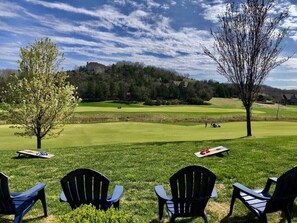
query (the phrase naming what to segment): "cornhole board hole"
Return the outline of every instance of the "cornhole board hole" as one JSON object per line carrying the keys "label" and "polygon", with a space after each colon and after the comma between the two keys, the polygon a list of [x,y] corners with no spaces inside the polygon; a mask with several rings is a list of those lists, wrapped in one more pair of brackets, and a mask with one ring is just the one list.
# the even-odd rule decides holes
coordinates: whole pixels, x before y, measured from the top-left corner
{"label": "cornhole board hole", "polygon": [[[198,152],[194,153],[196,156],[200,158],[213,155],[217,155],[223,153],[223,152],[227,152],[228,156],[229,155],[228,150],[229,152],[229,149],[223,146],[219,146],[217,147],[212,148],[208,149],[205,149]],[[208,152],[205,151],[208,150]]]}
{"label": "cornhole board hole", "polygon": [[49,154],[46,152],[37,151],[31,150],[20,150],[22,151],[17,151],[17,152],[20,158],[21,155],[31,157],[49,158],[53,157],[54,156],[53,154]]}

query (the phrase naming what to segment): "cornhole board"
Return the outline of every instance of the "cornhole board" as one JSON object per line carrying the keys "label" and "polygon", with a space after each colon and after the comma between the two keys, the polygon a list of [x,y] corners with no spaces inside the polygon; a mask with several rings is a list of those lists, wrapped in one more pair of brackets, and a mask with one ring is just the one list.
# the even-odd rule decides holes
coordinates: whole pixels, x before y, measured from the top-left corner
{"label": "cornhole board", "polygon": [[20,158],[21,155],[28,156],[36,157],[45,158],[50,158],[54,156],[53,154],[49,154],[45,155],[40,154],[41,152],[42,154],[42,152],[31,150],[20,150],[22,151],[17,151],[17,152]]}
{"label": "cornhole board", "polygon": [[200,153],[201,151],[194,153],[196,156],[200,158],[213,155],[218,154],[225,152],[227,152],[229,156],[228,150],[229,152],[229,149],[223,146],[219,146],[217,147],[211,148],[209,149],[209,153],[203,154]]}

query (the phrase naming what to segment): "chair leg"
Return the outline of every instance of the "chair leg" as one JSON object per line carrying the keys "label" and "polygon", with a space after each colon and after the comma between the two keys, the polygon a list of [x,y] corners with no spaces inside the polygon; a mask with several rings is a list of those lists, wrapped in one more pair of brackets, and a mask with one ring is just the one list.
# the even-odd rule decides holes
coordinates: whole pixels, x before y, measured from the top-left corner
{"label": "chair leg", "polygon": [[40,200],[41,200],[44,212],[44,216],[46,217],[48,216],[47,209],[46,201],[45,190],[43,189],[38,192],[39,196],[38,194]]}
{"label": "chair leg", "polygon": [[288,208],[289,212],[291,213],[293,210],[294,203],[294,199],[289,203]]}
{"label": "chair leg", "polygon": [[235,189],[234,188],[231,201],[230,206],[230,210],[228,214],[228,216],[231,216],[232,214],[235,201],[235,199],[238,197],[239,191]]}
{"label": "chair leg", "polygon": [[119,209],[120,201],[116,201],[118,202],[113,203],[113,205],[115,209]]}
{"label": "chair leg", "polygon": [[291,223],[291,218],[289,208],[288,207],[284,209],[284,213],[287,219],[288,223]]}
{"label": "chair leg", "polygon": [[22,214],[18,215],[15,215],[14,222],[15,223],[21,223],[22,221],[22,216],[23,218]]}
{"label": "chair leg", "polygon": [[261,214],[259,217],[259,222],[262,223],[267,223],[267,219],[266,214]]}
{"label": "chair leg", "polygon": [[204,211],[203,215],[202,216],[203,219],[205,223],[208,223],[208,220],[206,212]]}
{"label": "chair leg", "polygon": [[159,213],[159,220],[161,220],[163,216],[164,207],[165,203],[165,201],[161,199],[158,199],[158,203]]}

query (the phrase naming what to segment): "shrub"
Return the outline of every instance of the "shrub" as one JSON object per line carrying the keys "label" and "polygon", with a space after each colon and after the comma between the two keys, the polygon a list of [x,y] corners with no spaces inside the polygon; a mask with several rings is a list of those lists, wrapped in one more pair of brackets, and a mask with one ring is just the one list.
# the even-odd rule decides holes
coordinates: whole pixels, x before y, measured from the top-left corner
{"label": "shrub", "polygon": [[155,102],[154,101],[150,99],[146,99],[144,103],[144,105],[151,105],[149,106],[155,105]]}
{"label": "shrub", "polygon": [[155,104],[156,106],[160,106],[162,103],[162,101],[158,99],[157,99]]}
{"label": "shrub", "polygon": [[111,208],[106,211],[101,210],[97,210],[91,205],[83,205],[78,208],[66,214],[59,217],[59,223],[135,223],[140,221],[133,218],[133,217],[120,210],[117,210],[113,208]]}
{"label": "shrub", "polygon": [[187,99],[188,104],[201,105],[203,105],[203,100],[198,97],[192,97]]}

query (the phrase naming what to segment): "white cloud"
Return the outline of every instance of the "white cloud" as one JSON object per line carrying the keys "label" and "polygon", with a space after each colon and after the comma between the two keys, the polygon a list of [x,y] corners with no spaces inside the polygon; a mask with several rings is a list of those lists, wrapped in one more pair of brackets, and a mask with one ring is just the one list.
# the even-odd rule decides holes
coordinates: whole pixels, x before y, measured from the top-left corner
{"label": "white cloud", "polygon": [[79,14],[85,15],[101,19],[106,21],[106,22],[110,21],[113,22],[118,23],[125,18],[125,15],[121,14],[117,9],[112,6],[108,5],[104,5],[98,9],[92,10],[87,9],[83,8],[75,7],[65,3],[57,3],[47,2],[39,0],[26,0],[26,1],[34,4],[41,5],[48,8],[61,10],[64,11]]}
{"label": "white cloud", "polygon": [[297,5],[294,5],[292,4],[288,6],[288,12],[290,16],[297,17]]}
{"label": "white cloud", "polygon": [[282,85],[272,85],[276,88],[290,90],[297,90],[297,85],[284,85],[286,86]]}
{"label": "white cloud", "polygon": [[[39,0],[25,0],[28,2],[44,7],[72,13],[88,18],[81,20],[71,19],[77,16],[65,17],[61,14],[57,16],[47,13],[42,14],[19,7],[19,11],[23,16],[17,19],[22,22],[35,20],[24,26],[12,25],[0,20],[0,30],[17,36],[24,41],[18,46],[25,46],[32,40],[47,36],[57,43],[59,49],[65,53],[66,60],[63,64],[67,69],[71,69],[76,65],[78,66],[85,65],[86,61],[97,61],[105,64],[109,64],[125,60],[136,62],[141,62],[147,65],[152,65],[175,70],[182,73],[189,73],[192,77],[200,79],[214,79],[218,81],[226,81],[223,77],[217,74],[216,69],[216,64],[203,54],[200,44],[211,49],[213,41],[209,32],[192,27],[181,27],[177,28],[172,26],[172,21],[176,18],[153,13],[155,7],[166,9],[175,5],[176,1],[169,0],[160,4],[160,1],[144,0],[141,2],[137,2],[130,0],[110,0],[114,5],[104,5],[99,8],[94,8],[90,9],[79,7],[75,7],[69,4]],[[225,6],[222,0],[211,1],[199,0],[191,0],[191,4],[197,4],[197,7],[202,6],[204,10],[202,13],[208,21],[216,22],[216,16],[220,10],[224,10]],[[297,69],[297,61],[296,58],[294,58],[275,70],[272,74],[276,74],[284,69],[293,74]],[[11,62],[18,60],[18,52],[6,47],[0,45],[0,49],[2,53],[2,59],[6,54]],[[131,6],[126,14],[116,7],[123,4]],[[292,33],[293,39],[297,34]],[[184,1],[187,5],[189,1]],[[157,56],[159,53],[162,57]],[[151,8],[147,7],[151,4]]]}
{"label": "white cloud", "polygon": [[[33,34],[34,37],[38,37],[49,36],[61,49],[67,55],[75,54],[83,56],[88,59],[102,61],[109,61],[113,62],[123,60],[127,60],[127,55],[129,55],[129,60],[162,67],[175,69],[180,72],[190,73],[193,68],[194,72],[198,66],[199,61],[205,61],[205,57],[202,57],[196,53],[201,52],[200,43],[208,46],[211,42],[209,33],[205,31],[200,31],[194,28],[183,28],[176,30],[171,27],[171,19],[160,15],[156,15],[138,8],[127,15],[125,15],[119,12],[116,8],[106,5],[99,10],[88,10],[81,8],[75,8],[71,5],[45,2],[41,1],[26,0],[36,4],[82,14],[91,15],[95,18],[93,19],[81,22],[77,21],[63,20],[48,14],[41,16],[27,13],[27,15],[39,22],[42,28],[33,25],[20,28],[6,26],[13,32],[23,35]],[[123,29],[127,29],[126,33],[119,35],[111,29],[116,27]],[[160,54],[169,58],[161,59],[153,54]],[[108,28],[108,31],[100,31],[101,26]],[[82,38],[75,37],[78,33]],[[128,31],[133,28],[136,31]],[[203,64],[204,68],[209,64]],[[83,36],[88,37],[87,41]],[[36,31],[31,33],[32,29]]]}
{"label": "white cloud", "polygon": [[162,4],[161,8],[164,10],[169,10],[170,9],[170,5],[165,3],[166,4]]}
{"label": "white cloud", "polygon": [[267,78],[268,82],[269,81],[281,82],[279,81],[283,82],[296,82],[297,85],[297,78],[278,78],[270,77],[272,78]]}
{"label": "white cloud", "polygon": [[217,23],[218,21],[218,16],[222,14],[225,10],[226,8],[226,4],[225,2],[221,0],[216,0],[218,1],[215,1],[210,4],[205,2],[201,2],[201,0],[199,3],[204,10],[204,11],[202,14],[205,20],[208,20],[214,23]]}
{"label": "white cloud", "polygon": [[17,61],[19,58],[20,48],[23,47],[22,43],[18,42],[14,42],[16,43],[9,43],[4,45],[0,44],[0,61],[5,61],[6,64],[10,64],[9,65],[8,67],[3,67],[1,68],[6,68],[10,67],[14,69],[18,68],[17,67]]}
{"label": "white cloud", "polygon": [[112,0],[113,3],[121,5],[125,5],[126,3],[126,1],[124,0]]}
{"label": "white cloud", "polygon": [[20,6],[15,3],[7,2],[0,2],[0,17],[14,18],[18,17],[22,16],[21,15],[25,10],[24,8]]}
{"label": "white cloud", "polygon": [[151,8],[158,8],[162,5],[158,3],[153,0],[146,0],[147,2],[148,7]]}
{"label": "white cloud", "polygon": [[[290,58],[288,61],[287,61],[274,70],[274,72],[279,72],[281,70],[286,70],[286,73],[294,73],[294,75],[296,75],[297,69],[297,58],[295,57]],[[278,59],[283,59],[281,58],[280,58]]]}
{"label": "white cloud", "polygon": [[69,12],[83,14],[91,16],[98,17],[98,15],[96,11],[86,10],[88,9],[82,8],[78,8],[65,3],[55,2],[49,2],[38,0],[26,0],[26,1],[34,4],[41,5],[45,7],[53,9],[57,9]]}

